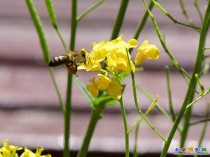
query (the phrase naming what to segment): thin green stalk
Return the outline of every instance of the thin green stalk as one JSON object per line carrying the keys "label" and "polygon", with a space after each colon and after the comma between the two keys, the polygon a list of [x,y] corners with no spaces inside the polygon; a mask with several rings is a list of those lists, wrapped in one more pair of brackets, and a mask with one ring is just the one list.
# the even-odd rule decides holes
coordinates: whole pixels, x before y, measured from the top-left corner
{"label": "thin green stalk", "polygon": [[210,121],[210,118],[205,119],[194,122],[190,123],[191,126],[201,124],[199,123],[204,123]]}
{"label": "thin green stalk", "polygon": [[169,68],[167,65],[165,68],[166,75],[167,85],[168,98],[169,100],[169,105],[170,113],[172,117],[172,119],[174,122],[176,117],[175,116],[172,100],[172,97],[170,83]]}
{"label": "thin green stalk", "polygon": [[55,28],[57,35],[58,35],[61,42],[66,52],[67,50],[68,52],[68,49],[61,34],[58,27],[57,29]]}
{"label": "thin green stalk", "polygon": [[36,8],[34,4],[33,0],[25,0],[26,3],[31,16],[33,22],[37,32],[39,39],[43,54],[46,65],[48,65],[50,58],[50,53],[49,48],[44,32],[43,26],[41,20],[39,16]]}
{"label": "thin green stalk", "polygon": [[[143,119],[142,117],[128,130],[128,132],[126,133],[130,134],[133,130],[139,126]],[[145,113],[144,115],[146,119],[147,114]]]}
{"label": "thin green stalk", "polygon": [[104,2],[106,1],[104,0],[99,0],[89,8],[82,13],[77,17],[77,22],[79,22],[89,13],[100,5]]}
{"label": "thin green stalk", "polygon": [[[144,114],[145,119],[147,116],[148,114],[149,116],[149,114],[153,108],[157,105],[157,102],[159,98],[159,96],[156,96],[156,97],[152,102],[148,109],[147,110]],[[143,117],[141,117],[136,123],[128,132],[129,133],[134,129],[139,126],[139,125],[143,119]]]}
{"label": "thin green stalk", "polygon": [[[158,101],[156,105],[157,106],[155,106],[158,111],[164,116],[168,119],[173,121],[172,118],[165,109],[160,106],[162,105],[159,105]],[[145,88],[139,87],[137,84],[137,89],[138,89],[152,102],[154,99],[151,95],[150,93],[147,93],[149,92],[144,89]],[[181,125],[180,127],[179,125],[178,129],[181,134],[182,129]]]}
{"label": "thin green stalk", "polygon": [[65,114],[65,110],[63,101],[61,95],[61,94],[58,87],[54,76],[53,69],[51,68],[49,68],[50,75],[52,79],[53,83],[54,86],[59,100],[59,103],[61,107],[63,114]]}
{"label": "thin green stalk", "polygon": [[[205,136],[208,125],[207,121],[206,121],[203,126],[203,128],[199,139],[198,146],[199,147],[201,147],[203,140]],[[206,108],[206,113],[205,118],[206,120],[209,116],[210,112],[210,108],[209,103]]]}
{"label": "thin green stalk", "polygon": [[153,2],[160,11],[164,14],[176,24],[182,25],[187,27],[200,30],[200,28],[196,26],[192,25],[190,25],[180,22],[174,18],[170,13],[169,15],[169,12],[165,9],[157,2],[154,0],[152,0]]}
{"label": "thin green stalk", "polygon": [[[190,121],[192,113],[192,107],[189,107],[186,112],[185,114],[183,127],[180,140],[180,148],[183,148],[185,144],[189,130],[190,126]],[[192,98],[187,101],[190,102],[193,100],[193,96],[190,97]],[[192,95],[194,95],[193,93]]]}
{"label": "thin green stalk", "polygon": [[153,126],[146,118],[139,107],[138,100],[137,100],[136,85],[134,74],[132,70],[131,71],[131,66],[130,61],[128,55],[128,54],[129,53],[127,49],[127,56],[130,69],[131,72],[132,84],[133,93],[134,101],[137,112],[144,120],[153,131],[164,141],[166,141],[166,140]]}
{"label": "thin green stalk", "polygon": [[202,23],[203,21],[203,16],[200,9],[199,2],[198,0],[194,0],[194,6],[195,6],[199,16],[201,20]]}
{"label": "thin green stalk", "polygon": [[121,29],[124,18],[126,11],[129,1],[130,0],[122,0],[122,2],[118,13],[117,18],[115,22],[115,24],[112,31],[111,40],[112,40],[118,37],[120,30]]}
{"label": "thin green stalk", "polygon": [[45,4],[47,8],[49,18],[50,18],[52,25],[56,31],[62,43],[64,48],[65,48],[66,51],[67,49],[66,45],[59,30],[58,23],[57,21],[55,12],[54,7],[52,1],[53,0],[45,0]]}
{"label": "thin green stalk", "polygon": [[72,50],[74,50],[75,46],[76,35],[77,27],[77,0],[71,0],[72,4],[71,8],[72,6],[71,12],[72,10],[71,15],[72,13],[71,18],[71,30],[70,39],[70,43],[69,48]]}
{"label": "thin green stalk", "polygon": [[[33,0],[26,0],[26,3],[32,19],[38,35],[39,39],[43,54],[46,65],[48,65],[50,58],[50,53],[48,45],[44,32],[43,26],[41,20],[39,16],[36,8],[33,2]],[[64,114],[64,111],[65,113],[63,101],[62,100],[60,92],[57,85],[56,80],[54,76],[53,72],[51,68],[48,68],[51,78],[53,82],[53,84],[56,90],[59,101],[60,106]]]}
{"label": "thin green stalk", "polygon": [[[138,38],[142,31],[147,21],[148,17],[148,15],[149,15],[147,11],[145,11],[144,15],[142,19],[142,21],[141,19],[138,25],[133,38],[135,39],[139,39]],[[149,10],[152,10],[154,6],[154,4],[151,0],[150,3],[148,7],[151,9]],[[130,49],[130,55],[132,53],[133,49],[134,48]]]}
{"label": "thin green stalk", "polygon": [[[202,145],[202,143],[204,139],[208,125],[207,120],[203,125],[203,129],[202,130],[199,138],[198,147],[201,147]],[[209,108],[209,104],[207,104],[206,111],[205,119],[209,117],[209,111],[210,113]],[[198,157],[197,153],[194,157]]]}
{"label": "thin green stalk", "polygon": [[71,116],[71,103],[72,87],[72,77],[70,77],[68,76],[72,74],[68,74],[67,93],[66,91],[66,105],[65,109],[64,124],[64,148],[63,157],[70,157],[70,144],[69,146],[70,140],[70,124],[71,120],[70,122]]}
{"label": "thin green stalk", "polygon": [[99,104],[98,104],[96,108],[92,108],[94,109],[92,110],[90,119],[87,131],[86,132],[85,138],[84,138],[82,146],[77,155],[77,157],[86,157],[87,155],[88,150],[90,142],[91,142],[91,139],[93,135],[94,131],[98,121],[99,120],[101,119],[103,112],[105,108],[105,105]]}
{"label": "thin green stalk", "polygon": [[165,51],[169,57],[171,61],[174,66],[180,73],[185,79],[186,76],[189,80],[190,78],[189,74],[183,69],[183,68],[179,63],[173,56],[165,42],[163,37],[160,31],[156,21],[153,15],[149,9],[145,0],[143,0],[144,2],[144,4],[151,18],[152,22],[157,34],[161,44]]}
{"label": "thin green stalk", "polygon": [[138,145],[138,141],[139,129],[140,125],[139,125],[136,127],[134,139],[134,144],[133,157],[138,157],[138,149],[137,151]]}
{"label": "thin green stalk", "polygon": [[[71,73],[68,73],[67,83],[66,98],[66,107],[64,128],[65,128],[64,133],[64,151],[63,156],[66,157],[70,157],[70,150],[69,146],[70,136],[70,130],[71,108],[72,90],[72,77],[73,77]],[[70,43],[69,48],[72,50],[74,50],[75,44],[76,33],[77,25],[76,17],[77,15],[77,0],[72,0],[71,7],[72,7],[71,12],[71,28]]]}
{"label": "thin green stalk", "polygon": [[125,156],[128,157],[129,157],[129,150],[130,152],[129,147],[129,137],[128,130],[127,121],[125,109],[123,101],[123,100],[122,96],[119,101],[120,103],[121,111],[123,120],[124,128],[125,142],[126,153]]}
{"label": "thin green stalk", "polygon": [[210,2],[209,0],[205,15],[200,34],[200,37],[198,51],[196,60],[192,76],[190,80],[190,81],[186,95],[183,103],[179,113],[175,121],[170,133],[168,137],[168,139],[164,146],[161,156],[161,157],[165,157],[166,156],[170,145],[175,133],[180,122],[186,110],[187,105],[191,102],[188,102],[191,100],[194,95],[194,93],[197,81],[195,74],[199,74],[201,70],[201,68],[204,50],[203,49],[205,46],[205,42],[207,34],[209,28],[210,20]]}
{"label": "thin green stalk", "polygon": [[[135,32],[135,34],[133,38],[135,39],[139,39],[138,38],[144,27],[148,18],[148,14],[149,15],[147,11],[146,10],[142,19],[139,23]],[[154,4],[151,0],[149,5],[150,6],[148,6],[150,10],[152,10],[154,6]]]}
{"label": "thin green stalk", "polygon": [[184,6],[183,0],[179,0],[179,3],[182,10],[183,15],[185,16],[190,25],[195,26],[193,22],[192,23],[192,18],[190,18],[186,10],[185,5]]}
{"label": "thin green stalk", "polygon": [[189,104],[188,103],[187,108],[189,108],[198,101],[202,98],[208,94],[209,94],[210,90],[210,89],[206,91],[201,95],[194,100]]}
{"label": "thin green stalk", "polygon": [[[192,112],[192,105],[207,94],[209,93],[209,90],[205,92],[204,93],[203,85],[201,85],[200,80],[198,78],[197,73],[194,75],[196,80],[196,85],[198,82],[199,86],[200,84],[201,90],[202,95],[198,98],[193,101],[194,95],[195,92],[194,91],[191,97],[190,97],[188,101],[191,104],[188,104],[186,108],[187,110],[185,115],[185,119],[182,132],[181,137],[180,144],[180,148],[184,147],[187,137],[189,131],[190,123],[191,116]],[[203,56],[201,61],[202,62],[203,60]],[[203,52],[201,53],[204,53],[204,51],[202,48]],[[210,21],[209,19],[207,23]],[[205,42],[204,45],[205,47]],[[199,72],[200,74],[200,71]]]}

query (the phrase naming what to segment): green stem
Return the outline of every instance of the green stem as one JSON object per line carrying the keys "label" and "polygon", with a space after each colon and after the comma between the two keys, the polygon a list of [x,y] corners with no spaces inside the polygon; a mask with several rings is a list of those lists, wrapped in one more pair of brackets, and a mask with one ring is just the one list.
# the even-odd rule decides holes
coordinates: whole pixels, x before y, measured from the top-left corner
{"label": "green stem", "polygon": [[189,80],[190,78],[189,74],[183,69],[183,68],[179,63],[173,56],[165,42],[163,37],[160,31],[157,23],[153,15],[149,9],[145,0],[143,0],[145,6],[151,18],[153,25],[154,26],[159,39],[162,46],[169,57],[171,61],[174,66],[180,73],[185,79],[186,76]]}
{"label": "green stem", "polygon": [[132,84],[133,93],[134,101],[137,112],[144,120],[153,131],[164,141],[166,141],[166,140],[153,126],[147,119],[144,115],[139,107],[138,100],[137,100],[136,85],[134,74],[132,70],[131,69],[131,65],[128,55],[129,57],[128,53],[129,54],[128,50],[126,50],[127,52],[127,56],[130,69],[131,72]]}
{"label": "green stem", "polygon": [[53,69],[51,68],[49,68],[50,75],[52,79],[53,83],[54,86],[58,97],[60,106],[62,110],[63,114],[65,114],[65,109],[64,104],[62,99],[61,94],[60,92],[57,84],[54,76]]}
{"label": "green stem", "polygon": [[77,22],[81,21],[85,16],[93,10],[104,2],[106,1],[104,0],[100,0],[98,1],[89,8],[82,13],[77,17]]}
{"label": "green stem", "polygon": [[125,109],[122,97],[121,98],[119,101],[120,103],[122,116],[123,120],[124,128],[125,140],[126,154],[126,155],[124,156],[129,157],[129,137],[128,130],[127,121]]}
{"label": "green stem", "polygon": [[199,1],[197,0],[195,0],[194,3],[195,6],[201,20],[202,23],[203,21],[203,16],[200,9],[199,5]]}
{"label": "green stem", "polygon": [[[148,14],[149,15],[147,11],[146,10],[142,19],[139,23],[136,30],[134,37],[134,39],[138,39],[138,38],[144,27],[148,18]],[[154,6],[154,4],[151,0],[150,3],[148,7],[151,11]]]}
{"label": "green stem", "polygon": [[70,43],[69,48],[72,50],[74,50],[75,44],[76,35],[77,27],[77,0],[72,0],[72,7],[71,11],[72,11],[71,15],[72,13],[71,18],[71,28]]}
{"label": "green stem", "polygon": [[168,97],[169,101],[169,105],[170,113],[172,117],[172,119],[174,122],[176,117],[175,116],[172,100],[172,97],[170,83],[169,68],[167,65],[165,68],[166,75],[167,85]]}
{"label": "green stem", "polygon": [[134,144],[133,157],[138,157],[138,149],[137,151],[138,145],[138,140],[139,130],[139,126],[141,125],[139,125],[136,127],[134,139]]}
{"label": "green stem", "polygon": [[[26,3],[28,8],[33,22],[37,32],[39,39],[42,50],[46,65],[48,65],[50,58],[50,53],[48,45],[44,32],[43,26],[41,20],[39,16],[36,8],[32,0],[26,0]],[[59,101],[59,103],[61,107],[63,113],[65,112],[64,105],[63,101],[62,100],[61,95],[59,90],[54,76],[53,71],[51,68],[48,68],[51,78],[53,82],[53,84],[56,90]]]}
{"label": "green stem", "polygon": [[194,122],[190,123],[191,126],[201,124],[199,123],[204,123],[210,121],[210,118],[205,119]]}
{"label": "green stem", "polygon": [[68,50],[68,49],[61,34],[59,30],[59,28],[55,28],[56,31],[63,46],[66,51]]}
{"label": "green stem", "polygon": [[179,0],[179,3],[182,10],[182,12],[185,17],[190,25],[194,26],[194,22],[193,24],[192,20],[189,16],[186,10],[185,6],[183,2],[183,0]]}
{"label": "green stem", "polygon": [[[160,113],[164,116],[166,116],[164,117],[170,120],[173,121],[172,118],[168,113],[163,107],[160,107],[162,106],[158,104],[158,101],[156,105],[157,106],[155,106]],[[151,95],[150,93],[147,93],[149,92],[144,89],[145,88],[139,87],[137,84],[137,89],[138,89],[152,102],[154,99]],[[178,129],[181,134],[182,129],[181,125],[180,127],[179,125]]]}
{"label": "green stem", "polygon": [[164,14],[176,24],[177,24],[191,28],[200,30],[200,28],[196,26],[192,25],[190,25],[180,22],[174,18],[170,13],[169,15],[169,12],[165,9],[157,2],[154,0],[152,0],[153,2],[160,11]]}
{"label": "green stem", "polygon": [[[190,122],[192,111],[192,107],[189,107],[186,112],[184,121],[183,128],[181,133],[180,144],[180,148],[183,148],[185,144],[187,137],[190,126]],[[193,95],[190,100],[189,98],[189,101],[190,103],[193,99]]]}
{"label": "green stem", "polygon": [[98,104],[97,108],[93,108],[90,119],[87,131],[86,130],[86,134],[84,138],[82,146],[77,155],[77,157],[86,157],[87,155],[88,150],[90,142],[91,142],[91,139],[93,135],[94,131],[98,121],[99,120],[101,119],[103,112],[105,108],[105,105],[99,104]]}
{"label": "green stem", "polygon": [[[207,121],[206,121],[203,126],[203,127],[199,140],[198,146],[201,147],[201,145],[205,136],[208,125]],[[207,119],[209,116],[210,112],[209,108],[210,109],[209,103],[208,105],[207,103],[206,112],[205,118]]]}
{"label": "green stem", "polygon": [[[66,157],[70,157],[70,150],[69,146],[70,136],[70,126],[71,112],[71,108],[72,90],[72,74],[70,73],[68,73],[67,85],[66,96],[66,107],[65,118],[64,141],[64,151],[63,156]],[[72,6],[71,13],[71,37],[70,42],[71,40],[69,47],[72,50],[74,50],[75,44],[76,35],[77,23],[76,19],[77,13],[77,0],[71,0],[72,3],[71,8]]]}
{"label": "green stem", "polygon": [[201,30],[199,43],[198,52],[195,64],[193,73],[191,78],[190,81],[186,95],[183,103],[179,113],[175,121],[170,133],[168,137],[168,139],[164,146],[161,156],[161,157],[165,157],[166,156],[170,145],[175,133],[180,122],[186,110],[187,105],[191,102],[190,101],[194,95],[195,87],[196,87],[197,79],[195,78],[195,74],[199,74],[201,70],[202,61],[203,57],[204,50],[206,37],[207,36],[207,32],[209,28],[210,20],[210,2],[209,0],[205,15]]}
{"label": "green stem", "polygon": [[45,2],[47,9],[49,17],[51,21],[52,25],[56,31],[62,43],[64,48],[65,48],[66,51],[67,49],[66,45],[62,37],[58,27],[58,23],[57,21],[55,12],[52,0],[45,0]]}
{"label": "green stem", "polygon": [[111,39],[112,40],[118,37],[120,30],[121,29],[124,18],[128,4],[129,0],[122,0],[122,1],[118,14],[117,18],[115,22],[115,24],[113,28]]}
{"label": "green stem", "polygon": [[69,144],[70,138],[70,127],[71,111],[71,107],[72,85],[72,74],[68,74],[68,80],[67,85],[66,98],[65,117],[64,122],[65,120],[64,125],[65,125],[64,128],[65,128],[64,131],[64,151],[63,156],[66,157],[70,157],[70,148]]}
{"label": "green stem", "polygon": [[188,108],[190,107],[202,98],[208,94],[209,94],[210,90],[210,89],[206,91],[201,95],[191,102],[191,103],[187,105],[187,109]]}
{"label": "green stem", "polygon": [[41,20],[39,16],[36,8],[34,4],[33,0],[25,0],[30,14],[35,27],[38,35],[39,39],[43,54],[44,58],[46,64],[48,65],[50,58],[50,53],[48,45],[44,32],[43,26]]}

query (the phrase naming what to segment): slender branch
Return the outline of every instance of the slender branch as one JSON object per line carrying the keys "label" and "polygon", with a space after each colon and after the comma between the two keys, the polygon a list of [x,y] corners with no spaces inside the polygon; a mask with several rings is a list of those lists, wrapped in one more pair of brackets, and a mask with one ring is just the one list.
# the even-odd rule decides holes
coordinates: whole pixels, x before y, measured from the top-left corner
{"label": "slender branch", "polygon": [[167,65],[165,68],[166,75],[167,85],[168,98],[169,100],[169,105],[170,113],[172,117],[172,120],[175,121],[175,117],[176,119],[173,106],[172,97],[170,83],[169,68]]}
{"label": "slender branch", "polygon": [[161,157],[165,157],[166,156],[170,145],[175,133],[180,122],[186,110],[187,105],[191,102],[188,102],[191,100],[194,94],[195,89],[197,81],[195,77],[195,74],[199,74],[201,69],[202,62],[204,50],[203,49],[205,46],[205,42],[207,34],[208,28],[209,30],[210,18],[210,2],[209,0],[205,15],[201,30],[199,44],[197,56],[196,61],[194,66],[194,70],[191,78],[190,81],[186,95],[183,103],[179,113],[175,121],[170,133],[168,137],[168,139],[164,146],[163,150],[161,154]]}
{"label": "slender branch", "polygon": [[[50,59],[50,52],[48,44],[45,36],[43,27],[42,22],[39,16],[36,8],[33,2],[33,0],[26,0],[26,3],[31,16],[33,22],[37,32],[39,39],[43,54],[44,59],[47,67]],[[61,97],[60,91],[59,91],[57,83],[52,69],[50,68],[48,68],[51,78],[53,82],[53,84],[56,90],[59,101],[59,103],[63,113],[65,112],[64,105],[64,104]]]}
{"label": "slender branch", "polygon": [[182,25],[187,27],[200,30],[202,28],[193,25],[189,25],[181,22],[177,20],[170,14],[169,13],[167,10],[162,7],[159,3],[154,0],[152,0],[153,2],[160,11],[164,14],[176,24]]}
{"label": "slender branch", "polygon": [[199,2],[198,0],[194,0],[194,6],[195,6],[199,16],[201,20],[202,23],[203,21],[203,16],[200,9]]}
{"label": "slender branch", "polygon": [[130,152],[129,147],[129,137],[128,130],[127,121],[125,109],[122,97],[121,97],[119,101],[120,103],[121,108],[121,112],[123,120],[124,128],[125,142],[126,153],[125,156],[128,157],[129,157],[129,150]]}
{"label": "slender branch", "polygon": [[196,125],[202,123],[204,123],[210,121],[210,118],[206,118],[208,119],[201,120],[194,122],[190,123],[191,126]]}
{"label": "slender branch", "polygon": [[133,93],[134,101],[137,112],[144,120],[153,131],[164,141],[166,141],[166,140],[153,126],[147,119],[144,115],[139,107],[138,101],[137,99],[136,84],[134,74],[132,70],[131,69],[131,65],[128,55],[129,54],[128,50],[126,50],[127,52],[127,56],[130,69],[131,72],[132,84]]}
{"label": "slender branch", "polygon": [[[205,136],[208,125],[207,121],[206,121],[203,126],[203,127],[199,140],[198,146],[201,147],[202,142]],[[210,107],[208,103],[207,105],[206,110],[205,120],[206,119],[209,117],[210,111],[210,109],[209,111]]]}
{"label": "slender branch", "polygon": [[151,18],[152,22],[157,34],[161,44],[165,51],[169,57],[172,63],[175,67],[185,79],[186,76],[189,80],[190,78],[189,74],[183,69],[183,68],[179,63],[173,56],[165,42],[163,37],[160,31],[157,23],[153,15],[149,9],[147,5],[145,0],[143,0],[144,2],[144,4]]}
{"label": "slender branch", "polygon": [[52,0],[45,0],[46,8],[47,6],[48,15],[51,21],[52,25],[56,31],[58,36],[59,36],[60,41],[61,39],[62,44],[66,51],[67,49],[67,47],[59,30],[58,24],[54,8]]}
{"label": "slender branch", "polygon": [[[145,11],[144,15],[142,19],[141,21],[140,19],[140,21],[135,32],[135,34],[133,38],[135,39],[139,39],[138,38],[142,31],[145,25],[148,18],[148,14],[149,15],[147,11]],[[151,1],[153,0],[151,0],[149,6],[148,7],[151,11],[153,9],[154,5],[155,4]]]}
{"label": "slender branch", "polygon": [[117,18],[115,22],[115,24],[113,28],[112,33],[111,40],[117,38],[119,34],[120,30],[121,29],[124,18],[126,11],[129,1],[130,0],[122,0],[122,2],[118,13]]}
{"label": "slender branch", "polygon": [[185,6],[183,2],[183,0],[179,0],[179,3],[182,10],[183,15],[185,16],[190,25],[195,26],[192,20],[192,18],[190,18],[186,10]]}
{"label": "slender branch", "polygon": [[107,0],[99,0],[89,8],[82,13],[77,17],[77,22],[79,22],[89,13],[100,5],[106,1]]}
{"label": "slender branch", "polygon": [[91,116],[89,121],[88,128],[86,132],[85,137],[83,141],[82,146],[77,155],[77,157],[86,157],[87,155],[88,150],[93,134],[98,121],[99,120],[101,119],[103,112],[105,108],[105,105],[101,104],[98,104],[96,108],[93,108],[92,113],[91,111]]}

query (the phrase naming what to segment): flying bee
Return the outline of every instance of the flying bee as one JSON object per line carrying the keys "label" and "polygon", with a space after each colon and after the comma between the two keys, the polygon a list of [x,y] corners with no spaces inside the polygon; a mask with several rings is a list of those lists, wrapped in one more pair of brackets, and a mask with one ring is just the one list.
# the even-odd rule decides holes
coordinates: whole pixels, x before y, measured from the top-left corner
{"label": "flying bee", "polygon": [[86,52],[82,50],[80,51],[70,51],[72,50],[69,51],[65,54],[54,58],[50,60],[49,65],[50,67],[54,67],[65,64],[69,72],[76,75],[77,77],[77,67],[83,63],[86,65]]}

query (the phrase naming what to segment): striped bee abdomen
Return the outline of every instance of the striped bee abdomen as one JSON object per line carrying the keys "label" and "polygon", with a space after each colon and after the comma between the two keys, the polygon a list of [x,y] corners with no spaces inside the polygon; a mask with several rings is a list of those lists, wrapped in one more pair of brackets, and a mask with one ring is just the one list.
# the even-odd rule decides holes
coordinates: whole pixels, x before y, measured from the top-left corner
{"label": "striped bee abdomen", "polygon": [[60,65],[65,64],[68,62],[69,58],[69,56],[65,55],[61,55],[63,56],[54,57],[56,58],[51,59],[48,65],[51,67],[55,67]]}

